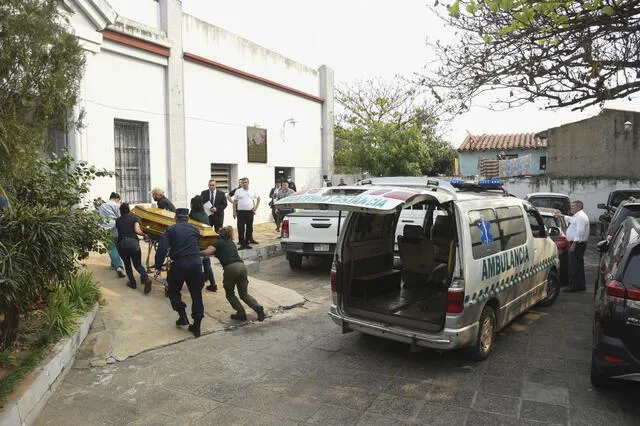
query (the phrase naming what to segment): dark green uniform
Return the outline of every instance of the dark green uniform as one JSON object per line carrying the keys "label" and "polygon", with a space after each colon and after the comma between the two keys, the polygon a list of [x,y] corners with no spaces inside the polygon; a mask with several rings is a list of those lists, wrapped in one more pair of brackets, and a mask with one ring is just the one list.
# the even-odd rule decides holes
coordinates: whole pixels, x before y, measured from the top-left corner
{"label": "dark green uniform", "polygon": [[217,257],[223,267],[223,285],[226,297],[232,307],[239,315],[246,315],[245,309],[235,294],[235,288],[237,285],[239,297],[256,312],[263,313],[263,309],[253,297],[248,294],[248,275],[247,268],[240,257],[235,242],[219,238],[212,244],[216,251],[214,255]]}

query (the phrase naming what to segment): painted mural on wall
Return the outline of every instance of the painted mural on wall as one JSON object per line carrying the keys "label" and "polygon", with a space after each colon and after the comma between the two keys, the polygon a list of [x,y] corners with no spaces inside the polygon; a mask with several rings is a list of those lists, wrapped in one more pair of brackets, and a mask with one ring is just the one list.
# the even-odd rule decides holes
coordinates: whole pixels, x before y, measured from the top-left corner
{"label": "painted mural on wall", "polygon": [[532,162],[531,155],[529,154],[521,157],[505,160],[499,160],[499,176],[506,177],[528,175],[532,175]]}
{"label": "painted mural on wall", "polygon": [[267,163],[267,130],[255,127],[247,127],[247,142],[248,162]]}

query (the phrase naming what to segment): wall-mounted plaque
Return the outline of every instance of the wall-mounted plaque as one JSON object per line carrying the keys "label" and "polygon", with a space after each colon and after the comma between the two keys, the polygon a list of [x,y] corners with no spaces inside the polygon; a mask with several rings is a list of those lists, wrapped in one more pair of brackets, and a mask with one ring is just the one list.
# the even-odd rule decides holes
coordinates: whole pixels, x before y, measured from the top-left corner
{"label": "wall-mounted plaque", "polygon": [[267,163],[267,131],[268,130],[254,127],[247,127],[247,136],[248,162]]}

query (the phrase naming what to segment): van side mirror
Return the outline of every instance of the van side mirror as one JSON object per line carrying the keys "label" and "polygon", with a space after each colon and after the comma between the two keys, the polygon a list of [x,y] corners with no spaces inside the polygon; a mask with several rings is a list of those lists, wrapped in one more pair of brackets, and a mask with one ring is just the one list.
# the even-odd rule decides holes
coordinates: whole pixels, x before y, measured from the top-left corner
{"label": "van side mirror", "polygon": [[597,206],[598,209],[606,209],[606,205],[603,203],[598,203]]}
{"label": "van side mirror", "polygon": [[607,251],[608,249],[608,245],[609,245],[607,240],[602,240],[596,244],[597,250],[603,253]]}
{"label": "van side mirror", "polygon": [[554,226],[550,226],[547,230],[547,233],[549,237],[557,237],[561,235],[561,231],[559,227]]}

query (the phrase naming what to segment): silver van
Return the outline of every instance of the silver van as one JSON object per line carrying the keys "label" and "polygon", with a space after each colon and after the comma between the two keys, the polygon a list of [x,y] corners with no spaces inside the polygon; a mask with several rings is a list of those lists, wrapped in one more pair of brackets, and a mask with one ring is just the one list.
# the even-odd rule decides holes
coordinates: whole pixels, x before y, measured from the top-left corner
{"label": "silver van", "polygon": [[[453,182],[457,189],[429,181],[420,186],[398,187],[369,185],[325,188],[296,194],[276,203],[286,207],[344,211],[346,215],[337,244],[331,276],[332,305],[328,314],[346,333],[353,330],[418,346],[444,350],[467,347],[475,359],[485,359],[492,349],[497,331],[534,304],[550,305],[556,300],[559,290],[557,248],[547,234],[559,231],[553,228],[547,229],[537,210],[526,201],[505,195],[495,181],[472,184]],[[404,225],[402,235],[395,236],[401,210],[417,203],[426,211],[421,223]],[[394,263],[394,246],[401,261]]]}

